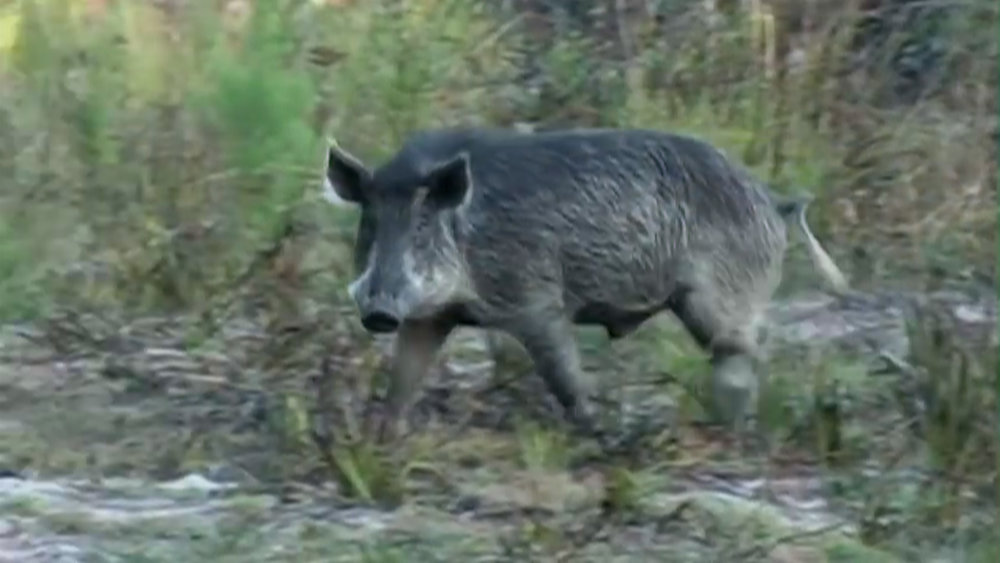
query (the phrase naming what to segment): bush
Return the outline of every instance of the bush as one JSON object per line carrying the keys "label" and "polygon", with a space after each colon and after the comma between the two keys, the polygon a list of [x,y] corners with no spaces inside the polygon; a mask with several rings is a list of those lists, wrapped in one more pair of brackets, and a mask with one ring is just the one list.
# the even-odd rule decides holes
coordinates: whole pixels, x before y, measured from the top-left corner
{"label": "bush", "polygon": [[[368,159],[384,158],[413,129],[441,125],[535,121],[544,127],[576,124],[662,127],[702,135],[746,161],[777,186],[818,195],[816,224],[834,248],[883,246],[892,252],[861,252],[891,266],[915,262],[956,268],[992,264],[995,230],[995,184],[991,144],[983,142],[995,109],[995,77],[987,75],[997,51],[980,22],[996,8],[979,2],[931,28],[867,25],[864,38],[852,32],[857,14],[832,11],[827,25],[794,35],[794,19],[776,7],[709,18],[680,1],[645,19],[627,2],[627,10],[550,15],[558,29],[538,32],[538,7],[528,1],[517,14],[483,4],[445,0],[305,3],[286,0],[247,2],[168,4],[27,0],[3,13],[3,27],[17,31],[4,56],[0,145],[4,147],[3,225],[32,240],[30,251],[3,252],[8,315],[40,310],[38,298],[20,297],[42,283],[58,296],[102,306],[189,307],[218,296],[293,224],[322,225],[312,208],[325,139],[331,136]],[[936,43],[932,66],[951,69],[933,97],[886,108],[883,95],[855,86],[862,74],[870,85],[903,67],[891,50],[843,76],[851,43],[901,44],[926,36]],[[775,52],[805,60],[805,72],[787,71]],[[969,228],[961,232],[943,228],[960,217]]]}

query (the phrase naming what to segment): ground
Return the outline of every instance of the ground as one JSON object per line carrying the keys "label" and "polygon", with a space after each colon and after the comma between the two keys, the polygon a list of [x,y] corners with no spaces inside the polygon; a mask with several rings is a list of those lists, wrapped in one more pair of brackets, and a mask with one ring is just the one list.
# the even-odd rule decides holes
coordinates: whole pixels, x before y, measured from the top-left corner
{"label": "ground", "polygon": [[[664,382],[663,358],[639,356],[640,349],[666,333],[683,348],[686,342],[670,319],[659,320],[630,340],[610,346],[592,334],[581,334],[588,365],[606,381],[623,381],[621,401],[632,408],[609,412],[609,420],[643,412],[651,430],[637,449],[611,458],[564,432],[534,377],[515,377],[529,369],[515,357],[497,368],[485,357],[474,331],[452,341],[441,373],[429,384],[406,443],[387,461],[358,446],[334,446],[333,472],[315,452],[323,412],[307,403],[324,400],[323,377],[349,381],[347,370],[363,371],[379,348],[329,359],[310,376],[313,392],[289,393],[254,381],[252,362],[232,342],[255,342],[253,324],[229,327],[214,347],[202,344],[196,353],[177,346],[184,338],[169,331],[184,323],[153,318],[118,329],[115,346],[94,319],[66,317],[43,327],[9,327],[3,338],[0,405],[0,561],[756,561],[789,562],[908,560],[889,550],[866,546],[862,506],[837,488],[856,486],[861,469],[843,470],[819,462],[815,449],[788,440],[745,452],[725,432],[699,424],[691,398],[698,394]],[[894,300],[868,295],[846,303],[820,296],[802,296],[777,302],[772,313],[777,355],[801,347],[802,339],[828,340],[859,351],[858,360],[873,372],[880,357],[857,347],[879,335],[890,342]],[[970,328],[994,327],[995,302],[964,301],[948,305],[963,312]],[[975,557],[948,544],[935,553],[936,561],[973,561]],[[69,345],[74,325],[117,354],[99,353],[100,345]],[[697,370],[696,362],[675,360],[670,371]],[[912,468],[897,469],[901,481]]]}

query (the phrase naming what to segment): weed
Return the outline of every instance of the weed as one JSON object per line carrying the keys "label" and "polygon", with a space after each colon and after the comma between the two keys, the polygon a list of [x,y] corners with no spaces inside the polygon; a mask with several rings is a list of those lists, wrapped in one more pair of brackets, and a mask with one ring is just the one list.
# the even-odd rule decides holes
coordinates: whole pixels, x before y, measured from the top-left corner
{"label": "weed", "polygon": [[545,472],[562,470],[566,468],[569,457],[569,443],[566,434],[555,430],[541,428],[538,424],[531,422],[521,422],[515,430],[520,454],[519,460],[524,469],[534,472]]}

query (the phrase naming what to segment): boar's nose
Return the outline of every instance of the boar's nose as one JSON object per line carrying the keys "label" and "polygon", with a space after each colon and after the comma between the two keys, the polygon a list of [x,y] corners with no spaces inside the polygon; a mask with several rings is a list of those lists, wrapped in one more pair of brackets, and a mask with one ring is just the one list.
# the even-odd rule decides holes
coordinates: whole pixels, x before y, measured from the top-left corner
{"label": "boar's nose", "polygon": [[390,333],[395,331],[399,327],[400,323],[399,319],[395,316],[383,310],[372,310],[361,317],[361,322],[365,329],[373,333]]}

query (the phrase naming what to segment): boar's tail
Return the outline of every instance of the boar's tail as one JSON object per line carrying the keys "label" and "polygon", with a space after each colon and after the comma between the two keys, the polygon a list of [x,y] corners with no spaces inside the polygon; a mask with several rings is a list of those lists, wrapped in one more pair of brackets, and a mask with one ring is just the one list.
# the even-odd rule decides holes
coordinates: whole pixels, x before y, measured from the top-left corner
{"label": "boar's tail", "polygon": [[806,239],[806,244],[809,255],[816,269],[825,279],[835,293],[842,294],[848,292],[849,286],[846,278],[816,238],[809,227],[806,218],[806,211],[812,200],[811,198],[781,199],[772,196],[776,209],[786,222],[795,224]]}

